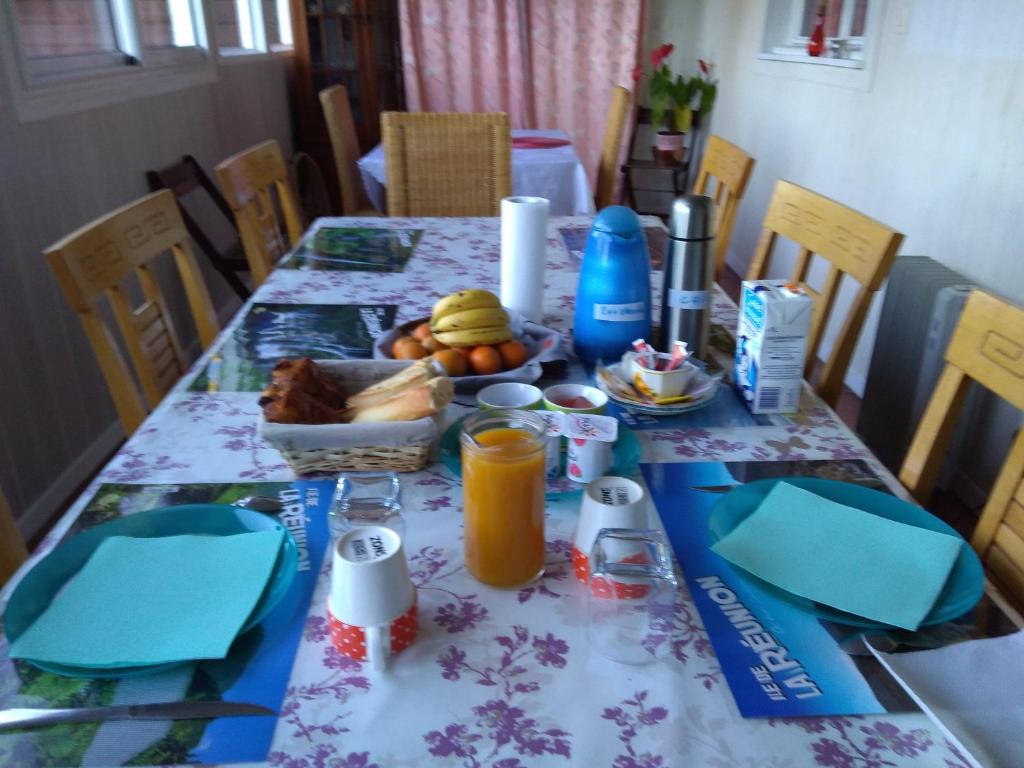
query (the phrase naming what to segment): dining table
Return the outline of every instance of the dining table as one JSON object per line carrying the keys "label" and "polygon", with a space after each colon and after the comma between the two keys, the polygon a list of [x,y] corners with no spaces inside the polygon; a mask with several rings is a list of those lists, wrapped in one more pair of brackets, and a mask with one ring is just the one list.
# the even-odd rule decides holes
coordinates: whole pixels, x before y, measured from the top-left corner
{"label": "dining table", "polygon": [[[585,168],[565,131],[554,129],[512,129],[511,134],[511,194],[515,196],[537,196],[549,199],[551,215],[576,215],[593,213],[595,209],[594,198]],[[386,190],[387,182],[385,154],[382,144],[378,144],[357,162],[367,195],[376,209],[386,211]]]}
{"label": "dining table", "polygon": [[[387,768],[402,766],[612,766],[616,768],[798,766],[967,766],[968,760],[925,713],[916,708],[877,714],[779,718],[741,716],[691,593],[681,578],[672,613],[650,637],[651,664],[624,665],[601,656],[587,639],[586,589],[573,578],[571,548],[580,502],[578,492],[547,500],[543,576],[518,590],[489,588],[466,573],[462,537],[462,484],[435,456],[423,470],[400,474],[405,553],[418,595],[420,636],[383,671],[341,655],[331,643],[326,610],[331,560],[323,546],[307,565],[312,590],[293,615],[294,643],[281,643],[244,692],[230,686],[247,662],[243,656],[229,673],[197,664],[149,676],[95,681],[52,674],[8,657],[6,640],[0,640],[0,706],[81,706],[223,696],[255,701],[280,678],[274,717],[181,721],[91,723],[0,733],[0,766],[239,763],[288,767]],[[0,595],[5,606],[20,579],[71,533],[119,514],[128,515],[182,498],[226,501],[231,487],[252,495],[298,481],[278,450],[259,435],[259,383],[213,386],[212,368],[256,308],[291,305],[316,314],[343,305],[395,308],[386,320],[399,324],[427,317],[437,299],[462,288],[499,289],[500,218],[322,218],[309,227],[370,228],[419,232],[409,261],[396,271],[288,268],[286,258],[64,514]],[[896,479],[806,383],[797,414],[753,417],[731,402],[736,393],[723,386],[720,403],[666,420],[622,414],[639,445],[641,468],[633,466],[631,477],[644,485],[653,468],[726,466],[801,474],[816,469],[868,472],[893,494],[907,498]],[[570,351],[580,257],[566,242],[590,226],[591,215],[549,218],[542,324],[561,333],[567,365],[546,372],[539,385],[590,380]],[[716,285],[712,301],[712,342],[727,353],[737,322],[737,305]],[[257,752],[242,747],[230,728],[245,720],[259,721],[265,737]],[[322,509],[297,523],[302,540],[327,536]],[[473,410],[472,397],[459,394],[444,414],[446,426]],[[329,495],[334,478],[317,478]],[[644,217],[644,226],[660,229],[660,220]],[[674,567],[685,574],[687,562],[675,559]],[[660,272],[652,276],[656,302]]]}

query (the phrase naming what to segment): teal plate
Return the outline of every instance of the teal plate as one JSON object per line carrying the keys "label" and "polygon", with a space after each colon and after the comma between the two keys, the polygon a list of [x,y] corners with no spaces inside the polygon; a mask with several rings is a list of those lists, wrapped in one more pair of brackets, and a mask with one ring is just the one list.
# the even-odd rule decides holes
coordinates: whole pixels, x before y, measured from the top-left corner
{"label": "teal plate", "polygon": [[[637,472],[641,449],[635,433],[620,421],[618,428],[618,438],[613,447],[613,465],[606,474],[627,477]],[[461,479],[461,450],[459,441],[462,419],[458,419],[443,433],[440,443],[440,456],[442,464],[456,477]],[[584,486],[565,477],[564,468],[565,457],[563,452],[558,478],[547,481],[546,499],[552,501],[579,496]]]}
{"label": "teal plate", "polygon": [[[760,480],[738,486],[720,499],[710,511],[709,522],[712,543],[724,537],[754,512],[777,482],[786,482],[814,493],[823,498],[867,512],[889,520],[961,538],[955,530],[922,508],[884,492],[854,484],[821,478],[794,477]],[[983,568],[974,550],[965,542],[934,607],[922,622],[921,626],[931,626],[957,618],[972,609],[982,597],[985,578]],[[793,594],[739,569],[742,575],[783,600],[822,619],[840,624],[869,629],[893,629],[893,627],[821,604]]]}
{"label": "teal plate", "polygon": [[[273,571],[259,600],[239,633],[244,633],[259,624],[288,592],[297,571],[298,551],[292,535],[275,517],[247,509],[219,504],[191,504],[142,512],[110,521],[79,533],[57,547],[36,564],[14,590],[4,613],[4,632],[9,643],[13,643],[46,609],[54,598],[85,564],[104,539],[114,536],[153,538],[180,535],[227,536],[250,532],[282,529],[285,534]],[[186,661],[114,668],[97,668],[56,664],[26,660],[43,670],[64,676],[108,679],[149,675],[191,662]]]}

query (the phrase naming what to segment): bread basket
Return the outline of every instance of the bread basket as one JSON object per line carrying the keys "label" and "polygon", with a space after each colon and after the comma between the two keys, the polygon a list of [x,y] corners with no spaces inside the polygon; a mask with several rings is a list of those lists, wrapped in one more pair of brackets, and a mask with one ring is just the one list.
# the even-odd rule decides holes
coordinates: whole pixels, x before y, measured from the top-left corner
{"label": "bread basket", "polygon": [[[267,422],[261,413],[259,420],[259,435],[279,451],[291,469],[298,474],[383,470],[414,471],[424,468],[428,462],[431,448],[439,436],[441,415],[414,420],[359,424],[284,424]],[[341,361],[318,361],[317,365],[337,382],[346,395],[353,394],[410,366],[411,361],[394,360],[388,361],[363,360]]]}

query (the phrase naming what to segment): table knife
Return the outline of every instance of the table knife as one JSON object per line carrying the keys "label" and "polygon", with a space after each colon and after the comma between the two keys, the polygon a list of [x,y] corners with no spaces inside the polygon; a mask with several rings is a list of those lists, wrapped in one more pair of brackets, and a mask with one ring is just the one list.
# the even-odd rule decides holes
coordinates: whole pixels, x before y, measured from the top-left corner
{"label": "table knife", "polygon": [[275,711],[260,705],[239,702],[199,700],[200,701],[168,702],[132,705],[55,709],[14,708],[0,711],[0,730],[65,723],[72,723],[113,720],[148,720],[205,719],[230,716],[277,715]]}

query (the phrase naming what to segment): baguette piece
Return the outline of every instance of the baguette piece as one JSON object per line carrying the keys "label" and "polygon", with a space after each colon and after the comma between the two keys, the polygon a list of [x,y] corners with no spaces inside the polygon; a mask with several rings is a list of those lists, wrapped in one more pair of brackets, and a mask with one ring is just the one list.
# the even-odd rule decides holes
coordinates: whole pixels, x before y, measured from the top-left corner
{"label": "baguette piece", "polygon": [[363,409],[379,403],[385,402],[409,387],[421,385],[441,375],[437,365],[431,358],[423,358],[388,378],[374,384],[347,398],[346,405],[349,409]]}
{"label": "baguette piece", "polygon": [[367,405],[360,405],[345,412],[345,419],[350,423],[364,423],[413,420],[436,414],[445,408],[454,397],[454,386],[449,378],[437,376],[423,383],[408,386],[389,397],[376,400]]}

